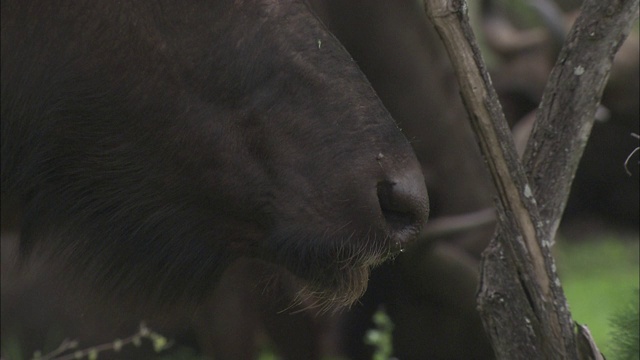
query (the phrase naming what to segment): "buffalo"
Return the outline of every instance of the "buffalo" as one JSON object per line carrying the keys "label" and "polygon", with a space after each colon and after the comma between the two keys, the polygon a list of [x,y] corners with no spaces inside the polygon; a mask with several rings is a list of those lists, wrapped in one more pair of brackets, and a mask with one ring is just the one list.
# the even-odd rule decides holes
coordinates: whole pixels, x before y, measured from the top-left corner
{"label": "buffalo", "polygon": [[306,306],[334,307],[353,303],[365,290],[370,269],[398,253],[419,233],[429,210],[422,169],[405,137],[343,46],[303,1],[218,1],[191,3],[168,1],[33,1],[2,1],[2,67],[1,84],[3,233],[18,234],[23,265],[33,253],[46,258],[49,266],[75,286],[104,301],[134,304],[137,310],[203,300],[212,292],[226,268],[243,258],[257,259],[284,269],[299,286],[299,299]]}

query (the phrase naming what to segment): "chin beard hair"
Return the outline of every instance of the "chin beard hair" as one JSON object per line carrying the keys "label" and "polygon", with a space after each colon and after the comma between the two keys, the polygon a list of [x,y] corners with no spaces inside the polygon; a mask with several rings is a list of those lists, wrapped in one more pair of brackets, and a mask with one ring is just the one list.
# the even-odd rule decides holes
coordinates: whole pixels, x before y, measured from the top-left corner
{"label": "chin beard hair", "polygon": [[271,254],[280,254],[271,259],[272,263],[279,264],[288,270],[285,278],[289,278],[289,294],[293,299],[283,311],[298,312],[312,310],[318,313],[335,312],[353,305],[366,292],[371,269],[395,255],[390,239],[386,236],[380,237],[372,231],[368,231],[362,236],[355,236],[355,233],[345,234],[332,234],[321,239],[315,238],[299,228],[280,233],[269,240]]}
{"label": "chin beard hair", "polygon": [[367,264],[346,271],[341,271],[339,279],[335,278],[332,285],[328,286],[325,279],[321,282],[303,280],[296,278],[297,291],[290,305],[286,310],[290,310],[294,313],[305,311],[311,311],[320,314],[328,312],[334,313],[354,305],[367,289],[370,272],[370,268]]}
{"label": "chin beard hair", "polygon": [[320,272],[310,278],[303,278],[293,275],[294,288],[296,292],[290,305],[285,310],[294,310],[292,312],[313,311],[319,314],[329,312],[334,313],[350,307],[364,295],[368,285],[371,269],[394,257],[390,252],[384,253],[379,252],[374,255],[365,251],[359,251],[347,260],[342,262],[342,266],[335,266]]}

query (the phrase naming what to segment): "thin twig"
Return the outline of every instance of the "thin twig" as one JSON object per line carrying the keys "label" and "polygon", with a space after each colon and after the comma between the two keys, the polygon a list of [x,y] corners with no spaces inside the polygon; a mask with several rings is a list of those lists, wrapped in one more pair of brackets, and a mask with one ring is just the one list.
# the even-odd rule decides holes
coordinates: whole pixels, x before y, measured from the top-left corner
{"label": "thin twig", "polygon": [[[640,151],[640,147],[636,147],[628,156],[625,160],[624,165],[625,170],[628,175],[631,176],[632,176],[632,174],[629,170],[628,168],[628,164],[634,154]],[[640,137],[638,134],[632,133],[631,136],[637,139],[640,139]]]}

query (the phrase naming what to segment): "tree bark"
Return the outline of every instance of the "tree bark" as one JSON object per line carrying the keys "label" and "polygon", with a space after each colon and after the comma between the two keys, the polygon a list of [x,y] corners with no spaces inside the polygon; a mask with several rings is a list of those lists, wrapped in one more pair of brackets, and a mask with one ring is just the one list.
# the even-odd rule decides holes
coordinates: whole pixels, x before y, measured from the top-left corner
{"label": "tree bark", "polygon": [[483,255],[482,273],[478,302],[480,312],[498,359],[599,359],[601,355],[587,331],[581,331],[578,341],[550,250],[577,165],[589,135],[594,116],[615,52],[630,30],[633,19],[638,17],[638,0],[623,0],[606,2],[587,0],[583,6],[583,12],[571,31],[551,76],[539,114],[539,124],[535,126],[524,156],[527,172],[518,159],[512,137],[469,25],[464,0],[425,0],[426,11],[444,42],[456,72],[462,96],[483,155],[491,173],[497,190],[498,225],[495,237]]}

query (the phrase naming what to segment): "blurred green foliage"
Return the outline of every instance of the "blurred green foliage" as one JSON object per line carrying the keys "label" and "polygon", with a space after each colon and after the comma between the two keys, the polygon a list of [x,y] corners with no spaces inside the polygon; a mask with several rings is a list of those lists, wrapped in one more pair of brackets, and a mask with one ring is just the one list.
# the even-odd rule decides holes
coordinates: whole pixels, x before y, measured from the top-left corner
{"label": "blurred green foliage", "polygon": [[640,359],[640,293],[637,289],[635,297],[628,307],[618,311],[611,320],[611,325],[613,328],[612,334],[613,338],[612,342],[612,359],[617,360],[636,360]]}
{"label": "blurred green foliage", "polygon": [[597,345],[608,359],[617,360],[615,341],[618,337],[619,329],[614,328],[614,324],[627,321],[631,314],[630,303],[637,302],[640,277],[639,272],[639,250],[637,236],[635,240],[627,241],[611,238],[575,242],[559,241],[556,256],[557,265],[563,288],[569,303],[572,316],[575,321],[588,326]]}
{"label": "blurred green foliage", "polygon": [[391,319],[383,308],[379,308],[374,314],[372,318],[375,328],[368,330],[364,339],[365,344],[375,347],[372,360],[387,360],[391,358],[393,351],[393,338],[392,336],[394,325]]}

